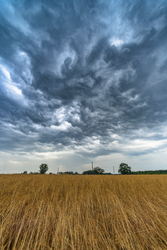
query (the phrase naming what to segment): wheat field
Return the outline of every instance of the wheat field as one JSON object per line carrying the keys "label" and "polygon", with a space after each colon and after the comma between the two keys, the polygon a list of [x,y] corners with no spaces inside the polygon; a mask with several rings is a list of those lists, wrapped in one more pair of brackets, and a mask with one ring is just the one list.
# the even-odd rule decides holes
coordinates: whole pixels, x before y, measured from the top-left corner
{"label": "wheat field", "polygon": [[93,176],[33,175],[0,175],[0,249],[3,250],[34,250],[71,249],[75,250],[104,249],[120,249],[124,250],[137,249],[167,249],[167,176],[163,175],[149,176]]}

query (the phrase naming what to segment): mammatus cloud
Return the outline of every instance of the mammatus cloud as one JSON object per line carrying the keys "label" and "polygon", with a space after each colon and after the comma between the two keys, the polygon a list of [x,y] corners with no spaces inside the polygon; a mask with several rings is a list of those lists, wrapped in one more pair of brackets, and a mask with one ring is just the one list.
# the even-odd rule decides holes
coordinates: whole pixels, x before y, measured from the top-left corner
{"label": "mammatus cloud", "polygon": [[135,155],[147,153],[165,147],[167,138],[165,133],[167,108],[166,102],[167,98],[167,77],[166,73],[167,61],[166,51],[167,33],[167,1],[117,1],[73,1],[12,1],[1,1],[0,8],[0,108],[0,150],[4,152],[52,152],[64,150],[72,150],[81,156],[93,157],[115,153],[121,153],[127,155]]}

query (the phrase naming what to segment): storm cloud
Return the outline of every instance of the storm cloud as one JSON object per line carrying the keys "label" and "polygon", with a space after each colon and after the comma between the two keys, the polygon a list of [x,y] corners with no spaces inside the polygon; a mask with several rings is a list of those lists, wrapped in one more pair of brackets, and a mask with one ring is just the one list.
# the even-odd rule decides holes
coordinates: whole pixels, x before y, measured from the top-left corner
{"label": "storm cloud", "polygon": [[13,154],[51,152],[71,151],[83,157],[89,158],[118,153],[125,155],[134,155],[147,154],[159,150],[164,150],[167,145],[167,57],[166,53],[167,47],[167,1],[161,1],[137,0],[133,1],[85,0],[40,1],[26,0],[22,1],[18,0],[12,1],[8,0],[0,2],[0,151]]}

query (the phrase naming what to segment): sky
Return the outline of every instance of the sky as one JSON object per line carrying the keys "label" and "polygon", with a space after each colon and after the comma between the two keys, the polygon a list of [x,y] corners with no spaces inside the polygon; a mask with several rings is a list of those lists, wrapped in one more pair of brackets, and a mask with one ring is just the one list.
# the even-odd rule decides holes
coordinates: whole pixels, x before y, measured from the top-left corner
{"label": "sky", "polygon": [[49,172],[66,171],[77,171],[81,173],[86,170],[91,169],[91,163],[102,168],[107,172],[117,172],[120,163],[124,162],[131,166],[133,171],[142,170],[167,169],[167,62],[167,0],[161,0],[56,0],[0,0],[0,173],[20,173],[24,171],[38,171],[40,163],[46,163],[49,167]]}

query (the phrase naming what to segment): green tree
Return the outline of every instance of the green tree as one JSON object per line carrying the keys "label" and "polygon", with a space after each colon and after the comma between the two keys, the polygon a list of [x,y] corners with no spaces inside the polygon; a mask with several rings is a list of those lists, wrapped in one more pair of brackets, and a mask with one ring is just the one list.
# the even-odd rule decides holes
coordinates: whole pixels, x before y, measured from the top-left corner
{"label": "green tree", "polygon": [[103,169],[99,167],[96,167],[92,170],[88,170],[83,172],[82,174],[85,175],[94,175],[103,174],[104,173],[104,169]]}
{"label": "green tree", "polygon": [[23,174],[27,174],[27,171],[24,171]]}
{"label": "green tree", "polygon": [[129,165],[125,163],[121,163],[118,170],[118,173],[123,174],[131,174],[131,167],[129,166],[127,166]]}
{"label": "green tree", "polygon": [[95,167],[93,170],[93,174],[103,174],[104,173],[104,169],[103,169],[99,167]]}
{"label": "green tree", "polygon": [[86,171],[85,171],[81,174],[86,175],[92,175],[92,170],[88,170]]}
{"label": "green tree", "polygon": [[48,170],[49,169],[47,164],[43,163],[39,166],[40,170],[40,174],[45,174]]}

